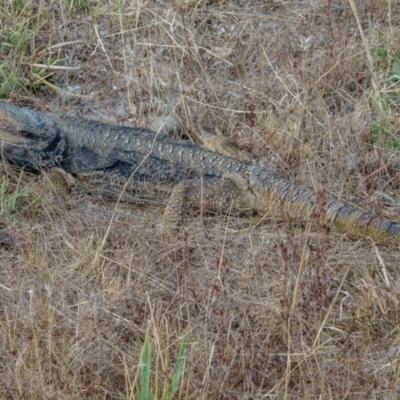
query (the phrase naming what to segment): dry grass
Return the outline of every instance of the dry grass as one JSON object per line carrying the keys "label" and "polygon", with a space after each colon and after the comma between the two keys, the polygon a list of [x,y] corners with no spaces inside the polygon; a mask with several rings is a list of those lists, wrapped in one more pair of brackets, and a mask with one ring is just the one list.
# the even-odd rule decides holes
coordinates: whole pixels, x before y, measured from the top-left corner
{"label": "dry grass", "polygon": [[[399,249],[375,245],[367,239],[356,242],[313,225],[306,225],[281,217],[264,220],[227,215],[204,216],[190,215],[177,238],[156,235],[163,205],[138,208],[105,204],[95,196],[82,198],[54,193],[45,180],[2,166],[1,227],[9,233],[9,243],[0,248],[1,277],[0,282],[0,398],[140,399],[141,355],[147,333],[151,344],[151,392],[159,399],[173,372],[184,333],[189,329],[184,378],[176,398],[209,399],[326,399],[398,399],[400,335],[399,326]],[[186,138],[190,137],[189,111],[215,131],[216,127],[260,161],[266,161],[283,176],[393,219],[400,214],[398,187],[399,54],[400,4],[382,0],[357,1],[356,15],[365,38],[361,38],[350,2],[342,0],[292,2],[252,0],[234,1],[83,1],[53,2],[22,0],[0,2],[0,94],[17,104],[126,124],[149,126],[157,117],[175,113],[181,120]]]}

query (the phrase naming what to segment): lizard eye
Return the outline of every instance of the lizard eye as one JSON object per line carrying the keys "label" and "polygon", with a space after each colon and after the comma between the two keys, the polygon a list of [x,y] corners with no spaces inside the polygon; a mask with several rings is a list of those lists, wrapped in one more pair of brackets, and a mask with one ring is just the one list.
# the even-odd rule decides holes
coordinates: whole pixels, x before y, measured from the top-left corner
{"label": "lizard eye", "polygon": [[19,132],[20,136],[27,139],[34,139],[34,135],[31,133],[27,131],[23,130],[22,130],[20,131]]}

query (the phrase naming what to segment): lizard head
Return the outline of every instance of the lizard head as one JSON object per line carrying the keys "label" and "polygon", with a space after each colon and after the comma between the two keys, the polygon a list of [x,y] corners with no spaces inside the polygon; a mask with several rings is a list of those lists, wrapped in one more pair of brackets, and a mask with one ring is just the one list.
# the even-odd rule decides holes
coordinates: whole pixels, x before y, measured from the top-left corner
{"label": "lizard head", "polygon": [[55,129],[49,129],[50,127],[44,122],[39,113],[36,112],[27,108],[21,108],[14,106],[0,103],[0,142],[13,146],[22,147],[34,151],[40,151],[47,147],[54,138],[55,134]]}
{"label": "lizard head", "polygon": [[36,170],[45,167],[56,165],[62,160],[66,147],[66,141],[59,133],[56,121],[47,114],[37,112],[28,108],[21,108],[0,102],[0,136],[1,156],[14,164]]}

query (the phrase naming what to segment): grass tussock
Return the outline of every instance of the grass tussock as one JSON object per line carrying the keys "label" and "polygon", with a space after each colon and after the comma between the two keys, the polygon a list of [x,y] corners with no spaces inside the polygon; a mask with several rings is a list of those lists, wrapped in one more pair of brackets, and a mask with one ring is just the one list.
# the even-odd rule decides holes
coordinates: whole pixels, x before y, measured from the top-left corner
{"label": "grass tussock", "polygon": [[[96,196],[69,195],[53,188],[47,176],[34,176],[2,164],[0,178],[0,349],[0,398],[190,399],[347,398],[394,399],[398,397],[399,309],[399,249],[375,245],[367,239],[356,242],[307,221],[294,221],[288,215],[266,216],[263,221],[254,216],[189,214],[178,236],[157,234],[165,199],[141,208],[121,204],[116,208]],[[400,6],[398,2],[341,0],[293,2],[277,1],[94,1],[72,0],[61,2],[18,0],[0,2],[0,97],[44,111],[63,112],[104,121],[149,127],[158,117],[176,116],[183,127],[181,137],[191,140],[191,117],[233,140],[259,162],[267,163],[283,176],[386,217],[399,219],[399,121]]]}

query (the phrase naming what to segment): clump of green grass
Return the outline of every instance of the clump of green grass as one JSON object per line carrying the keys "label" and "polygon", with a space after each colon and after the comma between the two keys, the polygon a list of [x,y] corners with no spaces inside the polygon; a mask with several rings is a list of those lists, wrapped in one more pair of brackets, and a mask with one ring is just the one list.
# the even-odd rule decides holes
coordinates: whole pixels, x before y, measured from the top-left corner
{"label": "clump of green grass", "polygon": [[368,18],[368,42],[370,50],[370,54],[373,61],[373,67],[376,72],[379,79],[380,91],[372,90],[371,101],[371,105],[374,111],[378,113],[379,117],[379,122],[373,122],[371,131],[372,135],[372,140],[374,144],[382,144],[389,150],[400,150],[400,134],[397,128],[397,120],[395,121],[391,117],[393,109],[397,107],[400,103],[400,51],[396,49],[393,38],[390,33],[390,30],[384,31],[381,29],[376,30],[372,25],[371,17]]}
{"label": "clump of green grass", "polygon": [[[147,335],[144,342],[141,359],[140,378],[135,384],[136,397],[141,400],[149,400],[158,398],[155,393],[157,389],[152,390],[152,386],[156,385],[152,381],[151,377],[152,373],[151,356],[151,346],[149,336]],[[168,400],[173,398],[178,392],[181,387],[183,382],[182,380],[183,376],[188,374],[187,370],[185,374],[185,363],[186,359],[185,357],[189,335],[189,331],[186,331],[183,337],[179,350],[175,369],[173,373],[164,380],[164,385],[162,397],[163,400]],[[156,378],[157,382],[159,380],[157,376]]]}
{"label": "clump of green grass", "polygon": [[[11,2],[0,2],[0,20],[2,28],[0,32],[0,97],[4,97],[11,93],[23,89],[33,90],[37,89],[44,84],[53,87],[55,86],[48,82],[48,78],[53,74],[53,68],[61,63],[62,60],[52,45],[52,37],[47,33],[45,35],[41,32],[47,22],[46,16],[40,14],[40,8],[38,8],[30,1],[19,0]],[[45,42],[42,38],[46,38]]]}
{"label": "clump of green grass", "polygon": [[29,191],[28,187],[24,187],[20,189],[18,189],[12,193],[8,193],[8,179],[4,176],[0,183],[0,219],[5,221],[9,224],[14,224],[15,220],[16,211],[25,204],[26,206],[27,199],[29,196]]}
{"label": "clump of green grass", "polygon": [[88,7],[86,0],[67,0],[66,3],[67,6],[69,11],[71,12],[75,12],[83,10],[86,10]]}

